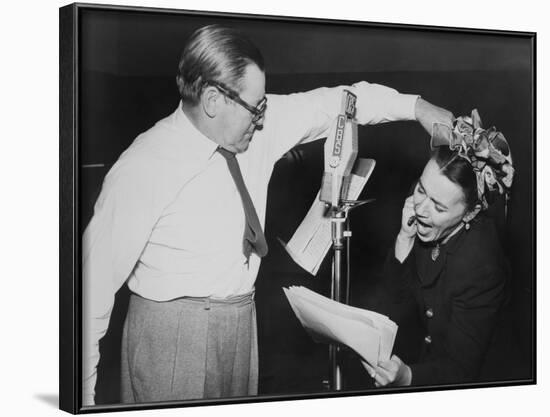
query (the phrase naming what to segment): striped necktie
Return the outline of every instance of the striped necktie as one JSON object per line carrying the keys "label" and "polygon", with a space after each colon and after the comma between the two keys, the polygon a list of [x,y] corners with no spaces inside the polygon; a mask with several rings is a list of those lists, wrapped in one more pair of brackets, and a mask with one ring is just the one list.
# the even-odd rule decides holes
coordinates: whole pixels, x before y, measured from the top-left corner
{"label": "striped necktie", "polygon": [[218,147],[217,151],[225,158],[232,177],[238,190],[243,204],[245,215],[245,227],[243,239],[243,253],[248,260],[253,250],[258,256],[262,257],[266,255],[268,251],[268,246],[254,206],[249,193],[244,182],[240,168],[237,160],[235,154],[223,148]]}

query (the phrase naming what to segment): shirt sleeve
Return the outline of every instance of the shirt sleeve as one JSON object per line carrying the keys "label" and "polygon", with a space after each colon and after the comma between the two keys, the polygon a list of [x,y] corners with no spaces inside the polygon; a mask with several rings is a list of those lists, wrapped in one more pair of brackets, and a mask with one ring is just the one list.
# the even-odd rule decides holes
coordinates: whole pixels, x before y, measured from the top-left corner
{"label": "shirt sleeve", "polygon": [[264,127],[270,134],[270,144],[272,153],[276,160],[297,144],[309,142],[327,136],[334,121],[341,110],[342,92],[347,89],[357,95],[356,120],[361,125],[382,123],[401,120],[415,120],[415,106],[418,95],[402,94],[395,90],[385,86],[362,81],[350,86],[342,86],[330,88],[319,88],[308,92],[285,95],[269,95]]}
{"label": "shirt sleeve", "polygon": [[150,235],[155,220],[155,195],[151,177],[146,168],[135,162],[119,161],[108,174],[102,186],[102,190],[94,208],[94,215],[83,235],[82,246],[82,381],[82,396],[84,405],[93,405],[99,355],[99,341],[106,333],[116,293],[130,275]]}
{"label": "shirt sleeve", "polygon": [[358,98],[357,103],[356,118],[359,124],[363,125],[368,124],[377,124],[401,120],[416,120],[415,113],[415,108],[416,102],[419,96],[412,94],[401,94],[397,90],[378,84],[373,84],[363,81],[353,85],[352,91],[356,94]]}
{"label": "shirt sleeve", "polygon": [[468,280],[454,295],[452,301],[451,314],[446,338],[442,341],[443,345],[439,357],[427,362],[411,365],[412,385],[423,385],[441,383],[471,382],[476,378],[489,344],[504,297],[504,290],[505,282],[504,271],[483,267],[475,271],[461,275]]}

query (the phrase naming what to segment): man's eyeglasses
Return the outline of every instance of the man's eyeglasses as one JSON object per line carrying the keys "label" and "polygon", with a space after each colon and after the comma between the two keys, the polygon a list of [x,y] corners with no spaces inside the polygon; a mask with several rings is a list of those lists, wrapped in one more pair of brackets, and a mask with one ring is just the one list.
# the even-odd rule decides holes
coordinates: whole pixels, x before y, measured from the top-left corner
{"label": "man's eyeglasses", "polygon": [[208,80],[205,84],[211,85],[215,87],[223,94],[227,97],[240,105],[248,111],[253,115],[252,123],[256,125],[263,117],[265,113],[267,106],[267,97],[265,97],[260,101],[256,107],[252,106],[246,102],[240,97],[238,93],[221,83],[216,81]]}

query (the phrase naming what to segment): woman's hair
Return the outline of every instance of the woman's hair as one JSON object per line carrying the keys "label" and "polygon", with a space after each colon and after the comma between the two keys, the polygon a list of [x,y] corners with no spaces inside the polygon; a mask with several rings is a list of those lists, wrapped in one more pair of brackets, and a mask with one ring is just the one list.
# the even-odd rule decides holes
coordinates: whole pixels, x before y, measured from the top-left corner
{"label": "woman's hair", "polygon": [[239,92],[242,88],[241,82],[244,76],[246,67],[251,64],[257,65],[260,70],[264,72],[264,60],[258,48],[247,38],[241,33],[236,30],[216,25],[209,25],[201,28],[194,32],[184,48],[178,65],[177,84],[183,102],[195,106],[198,102],[203,88],[208,80],[220,82]]}
{"label": "woman's hair", "polygon": [[461,157],[455,152],[446,147],[437,147],[432,154],[432,158],[441,169],[441,173],[447,177],[452,182],[456,184],[461,188],[463,192],[467,211],[472,211],[479,202],[477,187],[477,179],[472,166],[469,161]]}

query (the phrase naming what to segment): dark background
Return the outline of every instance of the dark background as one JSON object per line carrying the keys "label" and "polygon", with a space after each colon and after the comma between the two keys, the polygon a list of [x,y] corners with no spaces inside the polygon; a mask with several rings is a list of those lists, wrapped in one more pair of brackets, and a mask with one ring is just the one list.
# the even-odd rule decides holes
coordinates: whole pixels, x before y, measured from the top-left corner
{"label": "dark background", "polygon": [[[80,229],[87,225],[105,173],[135,137],[174,110],[179,101],[175,80],[178,58],[186,38],[198,27],[215,22],[239,28],[251,37],[265,55],[268,93],[286,93],[365,80],[390,86],[404,93],[414,93],[461,116],[477,107],[486,126],[494,125],[505,134],[513,152],[516,175],[507,222],[496,214],[512,273],[510,296],[482,372],[483,380],[508,381],[533,378],[534,222],[533,60],[531,38],[517,34],[500,35],[483,32],[449,31],[346,23],[340,24],[242,17],[202,16],[177,13],[86,9],[80,15],[79,99]],[[316,278],[306,273],[288,257],[276,240],[277,236],[288,241],[308,210],[321,184],[323,140],[299,147],[277,163],[270,183],[266,228],[270,252],[264,260],[257,281],[256,296],[258,315],[260,359],[260,394],[294,394],[323,391],[328,374],[327,346],[313,343],[297,321],[282,293],[282,286],[303,285],[327,296],[330,286],[330,260],[327,256]],[[379,302],[378,286],[382,261],[399,227],[401,207],[412,183],[419,175],[429,155],[428,134],[415,122],[399,122],[385,125],[359,127],[360,145],[359,156],[374,158],[378,163],[361,197],[376,198],[375,202],[352,212],[352,257],[351,305],[372,308]],[[119,291],[108,334],[102,339],[96,403],[117,403],[118,393],[120,334],[125,315],[128,292],[125,286]],[[370,381],[353,353],[345,352],[346,389],[369,389]],[[400,325],[403,336],[415,329],[413,322]]]}

